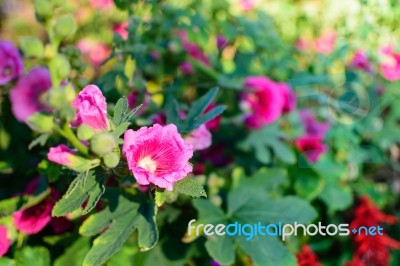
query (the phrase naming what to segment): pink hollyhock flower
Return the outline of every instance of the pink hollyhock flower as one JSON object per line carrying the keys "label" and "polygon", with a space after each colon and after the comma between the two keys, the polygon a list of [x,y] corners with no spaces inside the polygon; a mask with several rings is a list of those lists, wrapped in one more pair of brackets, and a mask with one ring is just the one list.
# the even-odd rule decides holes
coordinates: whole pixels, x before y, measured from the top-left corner
{"label": "pink hollyhock flower", "polygon": [[92,7],[99,9],[107,9],[112,8],[114,4],[113,0],[90,0],[90,3]]}
{"label": "pink hollyhock flower", "polygon": [[319,38],[318,37],[315,41],[314,45],[317,52],[322,54],[327,55],[329,54],[334,50],[337,36],[335,31],[331,30],[324,32]]}
{"label": "pink hollyhock flower", "polygon": [[245,118],[246,125],[250,128],[258,128],[276,121],[282,114],[285,103],[285,97],[279,85],[266,77],[252,76],[254,77],[249,77],[245,80],[244,85],[246,88],[245,92],[241,96],[241,107],[249,113]]}
{"label": "pink hollyhock flower", "polygon": [[175,182],[182,179],[193,170],[189,160],[193,155],[193,148],[191,144],[186,143],[177,130],[176,126],[172,124],[163,127],[159,124],[155,124],[151,127],[143,127],[136,131],[131,130],[127,130],[124,135],[123,153],[126,157],[129,169],[131,170],[138,184],[143,185],[148,185],[151,183],[171,191]]}
{"label": "pink hollyhock flower", "polygon": [[21,57],[16,47],[10,41],[0,40],[0,86],[6,84],[10,81],[19,77],[23,73],[24,69],[23,62]]}
{"label": "pink hollyhock flower", "polygon": [[107,59],[111,53],[111,49],[105,44],[100,42],[87,39],[82,39],[77,43],[77,47],[88,61],[96,67],[97,67]]}
{"label": "pink hollyhock flower", "polygon": [[34,206],[24,209],[18,211],[13,214],[13,222],[17,229],[22,232],[29,235],[31,234],[35,234],[42,230],[51,220],[51,212],[53,207],[53,203],[49,199],[45,199],[45,200]]}
{"label": "pink hollyhock flower", "polygon": [[299,113],[300,120],[302,123],[305,129],[305,135],[309,136],[316,137],[324,138],[330,127],[330,124],[327,122],[318,122],[317,118],[316,117],[312,111],[308,109],[301,109]]}
{"label": "pink hollyhock flower", "polygon": [[117,24],[113,26],[113,32],[120,35],[125,41],[128,37],[129,33],[127,29],[129,22],[127,21],[125,22],[124,22]]}
{"label": "pink hollyhock flower", "polygon": [[8,236],[7,233],[7,229],[5,226],[1,225],[0,226],[0,257],[4,256],[7,252],[9,248],[11,245],[11,241]]}
{"label": "pink hollyhock flower", "polygon": [[295,144],[299,151],[303,153],[307,158],[309,160],[314,163],[318,161],[321,155],[327,151],[327,146],[323,144],[323,139],[319,137],[309,136],[304,136],[295,140]]}
{"label": "pink hollyhock flower", "polygon": [[350,63],[350,67],[357,69],[363,70],[367,72],[371,72],[372,69],[367,55],[364,50],[357,50],[354,55]]}
{"label": "pink hollyhock flower", "polygon": [[94,85],[88,85],[78,94],[76,99],[73,101],[72,105],[76,110],[76,115],[75,124],[79,125],[84,124],[91,127],[95,130],[99,131],[103,130],[107,130],[108,126],[107,111],[107,105],[106,100],[102,93],[98,87]]}
{"label": "pink hollyhock flower", "polygon": [[36,67],[31,70],[28,74],[20,79],[19,80],[14,88],[10,92],[10,99],[12,106],[12,111],[14,115],[19,121],[24,122],[31,115],[36,112],[43,111],[49,111],[49,108],[43,105],[40,100],[42,94],[48,91],[52,87],[51,80],[49,71],[45,68],[40,67]]}
{"label": "pink hollyhock flower", "polygon": [[284,100],[283,113],[288,113],[295,109],[297,104],[296,94],[294,92],[287,83],[278,83],[278,87],[279,85],[281,89],[283,94]]}
{"label": "pink hollyhock flower", "polygon": [[198,128],[194,130],[186,137],[185,136],[185,141],[193,146],[194,151],[198,150],[202,150],[206,149],[211,146],[212,140],[212,136],[210,132],[207,128],[205,124],[203,124]]}
{"label": "pink hollyhock flower", "polygon": [[390,81],[395,81],[400,79],[400,53],[396,53],[394,50],[393,46],[384,46],[386,47],[382,47],[380,51],[383,56],[383,61],[380,65],[380,69],[384,78]]}

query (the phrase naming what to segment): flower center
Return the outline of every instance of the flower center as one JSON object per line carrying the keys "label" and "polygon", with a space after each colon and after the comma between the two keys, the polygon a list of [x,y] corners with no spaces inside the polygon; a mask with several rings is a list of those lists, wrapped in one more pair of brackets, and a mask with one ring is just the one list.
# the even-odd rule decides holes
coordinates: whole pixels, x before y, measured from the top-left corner
{"label": "flower center", "polygon": [[147,156],[138,161],[138,166],[152,173],[154,173],[155,172],[157,167],[157,163],[153,160],[152,159],[150,156]]}

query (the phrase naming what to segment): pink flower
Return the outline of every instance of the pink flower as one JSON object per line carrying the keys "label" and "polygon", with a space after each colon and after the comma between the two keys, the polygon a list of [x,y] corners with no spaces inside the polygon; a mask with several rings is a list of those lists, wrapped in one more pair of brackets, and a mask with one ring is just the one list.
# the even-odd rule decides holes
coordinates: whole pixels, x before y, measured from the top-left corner
{"label": "pink flower", "polygon": [[226,47],[228,44],[228,40],[222,35],[217,35],[216,40],[216,42],[218,49],[222,49]]}
{"label": "pink flower", "polygon": [[100,131],[103,130],[107,130],[108,126],[107,111],[107,105],[106,100],[102,93],[98,87],[94,85],[88,85],[78,94],[77,98],[73,101],[72,105],[76,110],[76,125],[84,124],[91,127],[96,130]]}
{"label": "pink flower", "polygon": [[23,62],[21,57],[16,47],[10,41],[0,40],[0,86],[6,84],[10,81],[19,77],[23,73],[24,69]]}
{"label": "pink flower", "polygon": [[313,43],[309,40],[304,38],[298,38],[295,43],[295,45],[296,49],[302,52],[306,52],[310,51],[313,47]]}
{"label": "pink flower", "polygon": [[90,0],[90,3],[92,7],[99,9],[108,9],[112,7],[113,7],[114,3],[113,0]]}
{"label": "pink flower", "polygon": [[386,47],[382,47],[380,52],[383,56],[383,61],[380,65],[380,69],[384,78],[390,81],[395,81],[400,79],[400,53],[398,53],[394,52],[394,50],[393,46],[384,46]]}
{"label": "pink flower", "polygon": [[295,140],[295,144],[299,151],[303,153],[312,163],[314,163],[318,161],[321,155],[327,151],[327,146],[323,144],[323,139],[319,137],[309,136],[304,136]]}
{"label": "pink flower", "polygon": [[111,49],[105,44],[100,42],[87,39],[82,39],[77,43],[77,47],[81,52],[85,58],[86,59],[92,64],[96,67],[97,67],[107,59],[111,53]]}
{"label": "pink flower", "polygon": [[282,114],[285,103],[285,99],[281,86],[266,77],[253,76],[246,79],[244,85],[246,88],[245,92],[241,96],[241,105],[244,110],[248,112],[245,118],[246,125],[250,128],[258,128],[276,121]]}
{"label": "pink flower", "polygon": [[186,31],[182,31],[178,33],[181,39],[183,49],[186,51],[189,56],[190,57],[196,60],[204,65],[209,67],[210,63],[208,57],[206,56],[198,45],[188,40],[187,32]]}
{"label": "pink flower", "polygon": [[283,113],[288,113],[295,109],[297,104],[296,94],[294,92],[287,83],[278,83],[277,85],[279,86],[283,94],[284,100]]}
{"label": "pink flower", "polygon": [[300,120],[302,123],[304,127],[305,131],[305,135],[313,137],[317,137],[324,138],[330,127],[330,124],[327,122],[318,122],[317,118],[316,117],[312,111],[308,109],[302,109],[299,113]]}
{"label": "pink flower", "polygon": [[250,10],[254,9],[255,5],[255,1],[253,0],[240,0],[240,4],[243,11],[252,11]]}
{"label": "pink flower", "polygon": [[354,55],[351,62],[350,63],[350,67],[357,69],[363,70],[367,72],[371,72],[372,69],[367,55],[364,50],[357,50]]}
{"label": "pink flower", "polygon": [[191,144],[186,143],[177,130],[176,126],[172,124],[163,127],[159,124],[155,124],[151,127],[143,127],[136,131],[130,130],[126,131],[124,137],[123,153],[126,157],[129,168],[132,172],[138,184],[143,185],[148,185],[151,183],[171,191],[175,182],[182,179],[193,170],[189,160],[193,154],[193,148]]}
{"label": "pink flower", "polygon": [[113,26],[113,32],[120,35],[125,41],[128,37],[129,33],[127,29],[129,22],[127,21],[125,22],[124,22],[117,24]]}
{"label": "pink flower", "polygon": [[333,50],[334,50],[337,36],[335,31],[331,30],[324,32],[320,37],[316,39],[314,44],[316,52],[326,55],[330,54]]}
{"label": "pink flower", "polygon": [[17,229],[22,232],[29,235],[31,234],[35,234],[42,230],[51,220],[51,214],[53,203],[49,199],[45,199],[45,200],[36,205],[33,206],[26,209],[22,209],[18,211],[13,214],[13,222]]}
{"label": "pink flower", "polygon": [[183,74],[188,75],[193,73],[193,68],[191,64],[188,62],[187,61],[183,62],[180,66],[180,69]]}
{"label": "pink flower", "polygon": [[194,130],[186,137],[185,138],[186,143],[188,143],[192,145],[194,151],[198,150],[202,150],[206,149],[211,146],[212,140],[212,136],[210,132],[207,128],[205,124],[203,124],[198,128]]}
{"label": "pink flower", "polygon": [[55,163],[62,165],[67,166],[71,163],[71,158],[74,154],[72,152],[66,145],[62,144],[59,145],[55,147],[51,147],[47,155],[48,160]]}
{"label": "pink flower", "polygon": [[10,99],[12,106],[12,111],[14,115],[19,121],[24,122],[31,115],[36,112],[41,111],[49,111],[48,107],[44,106],[40,101],[42,94],[48,91],[52,87],[51,80],[49,71],[45,68],[40,67],[36,67],[31,70],[26,76],[21,78],[17,83],[15,87],[10,91]]}
{"label": "pink flower", "polygon": [[7,252],[10,246],[11,246],[11,242],[7,234],[7,229],[5,226],[1,225],[0,226],[0,257],[4,256]]}

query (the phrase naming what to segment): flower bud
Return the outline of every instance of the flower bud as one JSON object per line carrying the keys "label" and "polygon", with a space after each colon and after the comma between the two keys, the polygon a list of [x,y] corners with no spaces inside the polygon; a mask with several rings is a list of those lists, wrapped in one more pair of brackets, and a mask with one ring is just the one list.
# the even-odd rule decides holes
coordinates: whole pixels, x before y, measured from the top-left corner
{"label": "flower bud", "polygon": [[100,132],[92,137],[90,141],[90,147],[93,153],[94,153],[101,157],[112,152],[117,143],[114,137],[111,133],[107,132]]}
{"label": "flower bud", "polygon": [[82,124],[82,125],[78,127],[77,134],[78,138],[82,140],[88,140],[92,138],[95,133],[94,129],[84,124]]}
{"label": "flower bud", "polygon": [[76,155],[66,146],[63,143],[55,147],[51,147],[47,155],[48,160],[58,164],[66,166],[75,171],[80,172],[84,172],[89,170],[99,165],[100,162],[99,159],[95,159],[89,160]]}
{"label": "flower bud", "polygon": [[46,18],[50,17],[53,13],[53,5],[47,0],[35,0],[34,3],[35,11],[38,16],[42,18]]}
{"label": "flower bud", "polygon": [[52,131],[54,123],[53,121],[53,117],[39,112],[36,112],[27,118],[26,122],[31,129],[37,132],[42,133],[48,133]]}
{"label": "flower bud", "polygon": [[55,30],[56,36],[57,36],[62,39],[74,33],[76,29],[76,25],[75,21],[71,15],[64,15],[57,19],[55,26]]}
{"label": "flower bud", "polygon": [[66,107],[70,106],[71,103],[74,99],[76,95],[75,91],[71,84],[67,84],[66,86],[62,86],[54,88],[51,89],[48,94],[48,104],[52,109],[57,110],[61,110]]}
{"label": "flower bud", "polygon": [[42,58],[44,54],[44,47],[41,41],[38,39],[34,37],[21,37],[20,40],[21,48],[25,56],[27,57]]}
{"label": "flower bud", "polygon": [[54,80],[54,78],[60,81],[64,80],[65,79],[69,76],[71,69],[70,63],[69,63],[68,59],[64,56],[59,54],[52,58],[49,65],[52,77]]}
{"label": "flower bud", "polygon": [[109,168],[113,168],[117,166],[119,162],[120,159],[120,155],[119,157],[117,153],[111,152],[112,153],[106,154],[103,158],[104,164]]}

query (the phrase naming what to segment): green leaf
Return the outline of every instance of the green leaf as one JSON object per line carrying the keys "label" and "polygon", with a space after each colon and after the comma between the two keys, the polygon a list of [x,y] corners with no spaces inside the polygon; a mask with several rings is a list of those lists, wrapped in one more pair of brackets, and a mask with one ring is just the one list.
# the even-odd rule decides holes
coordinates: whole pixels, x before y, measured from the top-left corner
{"label": "green leaf", "polygon": [[219,115],[223,113],[223,111],[228,107],[225,105],[220,105],[213,108],[213,109],[209,111],[205,114],[196,119],[188,126],[187,131],[191,131],[197,128],[201,125],[213,119]]}
{"label": "green leaf", "polygon": [[157,190],[155,192],[155,202],[158,207],[162,206],[167,198],[166,193],[165,195],[165,191]]}
{"label": "green leaf", "polygon": [[87,204],[83,210],[83,214],[89,213],[96,205],[101,196],[105,190],[102,177],[97,177],[94,175],[94,171],[90,171],[87,173],[80,173],[73,181],[70,185],[69,188],[62,198],[57,202],[52,211],[52,216],[58,217],[59,216],[63,216],[81,207],[83,203],[87,200]]}
{"label": "green leaf", "polygon": [[16,266],[16,262],[13,260],[7,257],[1,257],[0,260],[0,266]]}
{"label": "green leaf", "polygon": [[32,266],[34,261],[34,266],[50,266],[50,254],[49,252],[46,248],[42,247],[34,247],[26,246],[21,250],[17,251],[15,256],[16,264],[16,265],[21,266]]}
{"label": "green leaf", "polygon": [[182,194],[184,194],[193,197],[207,197],[207,195],[202,184],[193,178],[191,178],[187,177],[175,183],[174,188],[174,190]]}
{"label": "green leaf", "polygon": [[112,133],[114,136],[115,137],[117,138],[123,134],[127,130],[130,125],[130,123],[128,122],[124,122],[122,123],[118,126],[116,128]]}
{"label": "green leaf", "polygon": [[235,260],[235,253],[236,247],[235,243],[234,238],[227,235],[219,236],[217,236],[213,235],[215,236],[210,236],[205,244],[206,249],[210,256],[215,259],[222,265],[230,265],[234,264]]}
{"label": "green leaf", "polygon": [[90,238],[82,237],[77,239],[72,245],[68,247],[62,255],[55,260],[54,266],[81,266],[83,262],[85,255],[86,255],[90,248]]}
{"label": "green leaf", "polygon": [[40,144],[40,146],[44,146],[46,143],[50,135],[51,134],[43,134],[41,135],[37,138],[35,139],[29,144],[28,149],[30,150],[36,146]]}
{"label": "green leaf", "polygon": [[128,102],[126,97],[121,97],[117,102],[114,109],[114,115],[112,119],[112,121],[115,126],[119,126],[122,122],[123,116],[127,110],[128,108]]}
{"label": "green leaf", "polygon": [[94,266],[101,265],[106,262],[109,258],[119,250],[125,241],[136,228],[138,231],[138,243],[141,250],[147,250],[153,247],[156,243],[158,239],[158,230],[155,221],[155,216],[156,208],[153,203],[143,198],[135,197],[125,194],[121,191],[117,190],[108,190],[104,197],[109,201],[109,206],[100,212],[92,215],[83,223],[79,230],[80,233],[85,236],[92,236],[98,234],[106,229],[106,231],[102,233],[93,241],[93,245],[86,257],[83,263],[84,266]]}
{"label": "green leaf", "polygon": [[325,183],[324,179],[319,176],[310,174],[311,175],[307,175],[301,174],[297,176],[296,175],[296,179],[294,187],[298,195],[310,201],[316,198],[322,191],[324,189]]}

